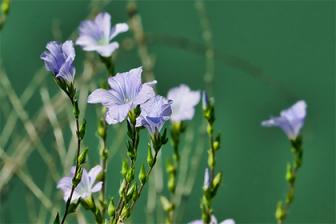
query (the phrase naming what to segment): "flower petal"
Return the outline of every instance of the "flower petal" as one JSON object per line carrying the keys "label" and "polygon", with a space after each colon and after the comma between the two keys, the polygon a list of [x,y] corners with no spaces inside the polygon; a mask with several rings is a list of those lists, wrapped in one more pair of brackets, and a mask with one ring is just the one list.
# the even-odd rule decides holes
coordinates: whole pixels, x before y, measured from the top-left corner
{"label": "flower petal", "polygon": [[101,182],[96,183],[92,189],[91,190],[92,193],[100,191],[102,188],[102,183],[104,182],[99,181]]}
{"label": "flower petal", "polygon": [[99,28],[103,35],[104,39],[108,40],[110,35],[111,25],[111,18],[110,14],[106,12],[101,12],[103,13],[100,13],[96,16],[94,21],[95,21],[96,26],[99,27]]}
{"label": "flower petal", "polygon": [[94,167],[89,171],[88,175],[90,180],[90,185],[92,186],[95,181],[97,177],[101,172],[102,171],[102,167],[99,165],[98,165]]}
{"label": "flower petal", "polygon": [[121,105],[114,105],[108,108],[106,115],[106,122],[109,124],[114,124],[119,123],[126,119],[128,113],[131,108],[131,105],[129,104],[123,104]]}
{"label": "flower petal", "polygon": [[154,81],[146,83],[143,84],[140,90],[140,91],[133,102],[135,106],[136,105],[139,105],[144,103],[151,98],[155,96],[155,92],[153,88],[153,87],[157,82],[155,79]]}
{"label": "flower petal", "polygon": [[119,23],[117,24],[113,27],[112,27],[109,39],[111,40],[116,36],[121,33],[126,32],[128,31],[129,27],[127,23]]}
{"label": "flower petal", "polygon": [[103,89],[95,89],[88,97],[88,103],[94,104],[95,103],[100,103],[107,107],[110,106],[116,102],[116,99],[110,91]]}

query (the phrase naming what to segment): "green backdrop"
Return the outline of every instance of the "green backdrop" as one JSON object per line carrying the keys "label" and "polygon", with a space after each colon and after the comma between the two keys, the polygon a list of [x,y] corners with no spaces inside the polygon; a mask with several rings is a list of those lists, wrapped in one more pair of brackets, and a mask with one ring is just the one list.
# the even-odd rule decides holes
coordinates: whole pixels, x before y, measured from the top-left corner
{"label": "green backdrop", "polygon": [[[217,117],[216,128],[222,135],[222,147],[218,154],[217,167],[224,172],[223,184],[214,202],[214,210],[218,219],[233,218],[239,223],[274,223],[274,212],[276,201],[284,196],[286,185],[284,175],[286,163],[291,157],[288,141],[280,130],[262,128],[259,123],[271,115],[277,115],[280,110],[289,106],[299,99],[305,99],[308,105],[308,115],[302,132],[304,139],[304,157],[303,166],[298,175],[296,198],[288,217],[288,223],[335,223],[335,67],[335,1],[289,1],[206,1],[206,8],[213,35],[214,46],[219,55],[215,62],[215,72],[214,93]],[[17,93],[21,94],[33,75],[42,65],[39,55],[43,50],[47,41],[52,39],[52,25],[56,22],[62,31],[62,40],[70,34],[86,16],[89,11],[89,3],[85,1],[29,1],[13,0],[10,14],[4,28],[0,33],[1,49],[1,63],[6,70]],[[158,83],[158,92],[164,95],[168,89],[181,83],[186,83],[194,89],[204,89],[203,76],[205,69],[205,58],[194,48],[180,48],[166,43],[155,41],[149,48],[156,61],[154,72]],[[192,42],[203,44],[199,19],[193,1],[139,1],[138,6],[146,32],[188,39]],[[6,200],[1,201],[1,223],[27,222],[30,209],[25,202],[26,189],[19,179],[15,178],[10,183],[11,189],[6,195]],[[194,189],[190,198],[184,206],[183,215],[184,223],[200,217],[199,198],[203,181],[203,168],[200,168]],[[140,61],[135,50],[129,51],[120,50],[117,65],[117,71],[124,71],[140,65]],[[28,159],[27,165],[32,174],[34,181],[42,186],[47,174],[38,155],[34,155]],[[113,23],[127,21],[126,1],[113,1],[103,8],[112,14]],[[92,122],[85,142],[92,147],[96,145],[94,112],[93,105],[86,116]],[[145,223],[146,197],[142,197],[131,220],[137,223]],[[32,117],[41,103],[38,92],[26,107]],[[121,163],[117,159],[109,165],[113,175],[117,175]],[[77,70],[81,72],[83,53],[77,48],[78,57]],[[195,126],[200,123],[200,107],[198,107]],[[117,38],[121,40],[132,35],[129,33]],[[56,91],[54,84],[50,81],[50,88]],[[52,139],[52,131],[44,140]],[[203,160],[200,167],[205,167],[207,160]],[[0,117],[0,123],[5,121],[5,117]],[[204,159],[207,152],[204,148]]]}

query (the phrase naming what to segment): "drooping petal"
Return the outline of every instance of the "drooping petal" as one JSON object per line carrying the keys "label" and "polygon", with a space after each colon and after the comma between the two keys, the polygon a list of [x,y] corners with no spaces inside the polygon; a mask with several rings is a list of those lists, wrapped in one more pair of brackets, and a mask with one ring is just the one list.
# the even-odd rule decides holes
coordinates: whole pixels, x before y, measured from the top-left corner
{"label": "drooping petal", "polygon": [[135,104],[133,105],[139,105],[144,103],[151,98],[155,96],[155,92],[153,88],[153,87],[157,82],[155,79],[154,81],[145,83],[142,86],[138,94],[133,103]]}
{"label": "drooping petal", "polygon": [[92,193],[100,191],[102,188],[102,183],[104,182],[99,181],[101,182],[96,183],[91,190]]}
{"label": "drooping petal", "polygon": [[117,24],[113,27],[112,27],[109,39],[111,40],[119,34],[125,32],[127,32],[129,29],[129,27],[127,23],[119,23]]}
{"label": "drooping petal", "polygon": [[108,109],[106,115],[106,122],[109,124],[114,124],[119,123],[126,119],[126,118],[131,107],[131,105],[129,104],[125,104],[121,105],[115,105],[108,107]]}
{"label": "drooping petal", "polygon": [[92,103],[92,104],[96,103],[100,103],[107,107],[112,105],[119,101],[115,98],[115,97],[110,91],[103,89],[95,89],[88,97],[88,103]]}
{"label": "drooping petal", "polygon": [[90,185],[92,186],[95,181],[97,177],[101,172],[102,171],[102,167],[99,165],[98,165],[94,167],[89,171],[88,175],[90,180]]}
{"label": "drooping petal", "polygon": [[119,44],[117,42],[113,42],[107,45],[100,45],[96,46],[94,50],[102,56],[104,57],[108,57],[112,55],[113,52],[119,48]]}

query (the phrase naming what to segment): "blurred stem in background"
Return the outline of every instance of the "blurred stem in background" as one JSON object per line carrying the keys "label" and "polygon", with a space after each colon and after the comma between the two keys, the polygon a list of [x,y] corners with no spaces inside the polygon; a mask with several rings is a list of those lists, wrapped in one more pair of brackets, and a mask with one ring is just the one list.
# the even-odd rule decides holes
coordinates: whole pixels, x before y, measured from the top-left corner
{"label": "blurred stem in background", "polygon": [[285,200],[284,202],[280,200],[277,204],[275,215],[276,220],[278,224],[283,224],[287,216],[289,208],[292,203],[294,199],[295,189],[295,185],[296,181],[297,173],[302,164],[303,149],[302,148],[302,139],[300,136],[291,141],[291,145],[292,145],[291,151],[293,156],[293,160],[292,162],[287,164],[286,178],[288,185],[288,189]]}
{"label": "blurred stem in background", "polygon": [[[102,174],[101,178],[102,184],[102,188],[100,192],[99,201],[101,209],[102,216],[104,217],[106,209],[105,195],[106,193],[106,179],[108,163],[108,155],[107,138],[108,126],[106,121],[105,120],[107,109],[104,107],[102,107],[101,112],[101,116],[99,116],[99,120],[97,129],[97,133],[100,138],[100,164],[102,168]],[[104,57],[100,56],[100,58],[102,62],[106,67],[108,74],[106,81],[103,82],[101,87],[103,88],[107,88],[108,84],[107,79],[115,75],[115,66],[113,62],[112,56],[110,57]]]}
{"label": "blurred stem in background", "polygon": [[177,181],[177,176],[179,167],[180,157],[179,149],[180,139],[181,134],[185,132],[185,127],[184,123],[181,121],[179,122],[173,122],[172,125],[171,133],[171,137],[173,149],[174,150],[172,156],[167,161],[166,167],[166,171],[168,174],[168,179],[167,186],[170,193],[169,197],[161,196],[161,203],[167,217],[166,222],[170,224],[175,223],[175,214],[174,212],[176,207],[175,202],[175,196]]}
{"label": "blurred stem in background", "polygon": [[207,168],[205,172],[203,190],[203,194],[201,202],[202,217],[203,223],[210,223],[213,214],[212,207],[212,201],[216,194],[222,179],[222,172],[215,174],[216,154],[220,147],[220,137],[218,134],[215,138],[214,133],[215,111],[213,102],[210,101],[206,92],[203,92],[202,96],[202,100],[203,114],[207,122],[207,131],[209,139],[210,148],[208,151],[208,165],[209,171]]}

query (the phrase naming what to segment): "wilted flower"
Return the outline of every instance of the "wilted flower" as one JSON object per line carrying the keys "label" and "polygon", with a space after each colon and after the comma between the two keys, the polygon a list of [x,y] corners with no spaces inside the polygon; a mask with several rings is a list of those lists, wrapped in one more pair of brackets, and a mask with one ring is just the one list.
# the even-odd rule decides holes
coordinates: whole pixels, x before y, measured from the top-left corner
{"label": "wilted flower", "polygon": [[300,130],[303,126],[306,114],[306,109],[307,105],[306,105],[305,101],[301,100],[296,103],[291,107],[285,110],[281,111],[280,116],[278,117],[274,117],[268,120],[262,122],[262,125],[266,127],[271,127],[275,126],[281,128],[289,138],[290,139],[295,139],[299,134]]}
{"label": "wilted flower", "polygon": [[46,46],[47,50],[42,53],[40,57],[44,62],[46,69],[51,72],[58,78],[68,82],[72,82],[74,78],[75,73],[75,69],[73,65],[73,62],[75,57],[75,53],[72,40],[68,40],[67,42],[61,43],[54,41],[49,42]]}
{"label": "wilted flower", "polygon": [[150,99],[145,103],[141,105],[140,106],[141,110],[141,114],[139,116],[136,121],[136,126],[138,127],[142,126],[146,127],[151,134],[153,134],[160,131],[166,121],[170,118],[172,111],[171,107],[172,101],[168,100],[161,96],[155,96]]}
{"label": "wilted flower", "polygon": [[107,123],[111,124],[115,124],[121,122],[126,118],[129,111],[133,109],[138,105],[142,104],[155,95],[153,87],[156,83],[156,81],[149,82],[142,84],[141,79],[142,68],[141,67],[130,70],[129,72],[119,73],[115,76],[108,79],[108,82],[111,88],[112,89],[107,90],[103,89],[96,89],[89,95],[88,99],[88,103],[100,103],[107,107],[106,119]]}
{"label": "wilted flower", "polygon": [[[85,199],[91,195],[92,193],[100,191],[102,187],[102,183],[101,181],[96,183],[95,182],[98,175],[102,170],[101,165],[96,165],[98,166],[93,167],[88,173],[86,169],[83,169],[81,180],[75,189],[72,197],[71,202],[75,202],[80,198]],[[75,167],[72,167],[70,172],[70,176],[66,176],[61,179],[57,184],[57,188],[63,191],[64,195],[64,200],[67,201],[70,195],[72,187],[72,180],[74,176],[75,172]]]}
{"label": "wilted flower", "polygon": [[109,42],[120,33],[128,31],[128,25],[125,23],[119,23],[112,27],[111,26],[111,17],[108,13],[104,12],[97,15],[94,20],[86,20],[81,23],[79,29],[79,36],[77,40],[76,39],[76,44],[81,46],[85,51],[94,51],[98,52],[101,56],[105,57],[109,57],[120,45],[116,42]]}
{"label": "wilted flower", "polygon": [[170,89],[167,96],[168,99],[173,100],[172,107],[172,112],[171,119],[174,123],[175,122],[186,120],[190,120],[193,118],[195,110],[194,107],[199,103],[200,99],[200,92],[198,91],[191,91],[189,87],[183,84],[179,86],[171,89]]}
{"label": "wilted flower", "polygon": [[[228,219],[224,220],[219,223],[218,222],[215,216],[213,214],[211,217],[210,224],[235,224],[235,221],[232,219]],[[203,221],[201,220],[196,220],[189,223],[190,224],[203,224]]]}

